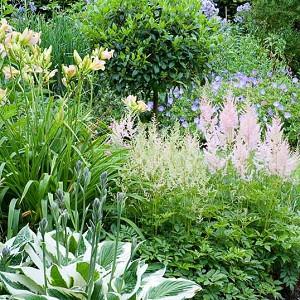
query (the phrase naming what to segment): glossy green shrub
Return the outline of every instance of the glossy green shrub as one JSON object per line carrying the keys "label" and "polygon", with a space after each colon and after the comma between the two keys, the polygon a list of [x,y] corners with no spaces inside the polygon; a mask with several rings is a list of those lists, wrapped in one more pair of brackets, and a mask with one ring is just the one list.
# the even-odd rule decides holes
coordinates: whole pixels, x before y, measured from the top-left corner
{"label": "glossy green shrub", "polygon": [[88,6],[87,11],[83,13],[82,18],[84,25],[84,31],[94,44],[100,44],[115,51],[115,56],[112,64],[107,65],[111,85],[121,94],[143,92],[145,98],[153,97],[155,111],[157,110],[159,93],[164,92],[169,88],[176,85],[191,82],[195,76],[201,77],[206,63],[217,38],[218,23],[214,20],[209,21],[200,11],[201,5],[198,0],[178,0],[174,1],[166,0],[137,1],[131,0],[122,1],[118,0],[100,0]]}

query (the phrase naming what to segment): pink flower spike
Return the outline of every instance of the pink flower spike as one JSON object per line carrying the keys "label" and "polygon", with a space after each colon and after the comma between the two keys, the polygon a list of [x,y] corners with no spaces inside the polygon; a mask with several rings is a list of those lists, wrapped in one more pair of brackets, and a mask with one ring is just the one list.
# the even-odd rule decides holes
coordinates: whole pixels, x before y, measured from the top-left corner
{"label": "pink flower spike", "polygon": [[260,138],[261,134],[256,111],[254,107],[247,105],[245,112],[241,115],[240,120],[240,124],[238,136],[245,144],[246,147],[250,150],[254,150],[258,147],[260,140]]}
{"label": "pink flower spike", "polygon": [[235,103],[231,98],[228,98],[225,103],[223,109],[219,115],[220,127],[221,132],[223,133],[229,143],[233,142],[235,135],[235,131],[238,126],[239,121],[238,116],[238,114]]}

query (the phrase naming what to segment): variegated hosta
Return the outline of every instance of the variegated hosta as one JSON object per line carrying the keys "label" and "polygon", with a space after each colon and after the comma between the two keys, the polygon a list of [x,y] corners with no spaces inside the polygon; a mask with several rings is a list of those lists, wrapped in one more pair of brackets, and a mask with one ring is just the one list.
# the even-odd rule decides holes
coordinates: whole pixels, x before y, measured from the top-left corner
{"label": "variegated hosta", "polygon": [[[89,275],[89,265],[91,253],[91,246],[87,232],[82,240],[82,253],[76,257],[72,249],[76,249],[79,235],[71,232],[69,238],[70,251],[67,253],[66,249],[62,244],[58,245],[61,256],[65,258],[61,266],[58,265],[55,232],[50,232],[45,234],[46,252],[46,267],[47,289],[45,286],[43,268],[43,253],[41,245],[41,236],[32,232],[27,225],[20,231],[18,235],[4,244],[0,245],[0,271],[0,281],[10,295],[1,295],[0,299],[54,299],[87,299],[87,282]],[[155,299],[176,300],[192,298],[201,288],[192,281],[182,279],[164,278],[165,269],[150,271],[147,264],[140,259],[132,260],[133,247],[131,243],[118,242],[115,270],[111,277],[114,259],[115,247],[115,241],[104,241],[99,244],[97,255],[97,262],[94,277],[93,291],[91,299],[100,300],[125,299]]]}

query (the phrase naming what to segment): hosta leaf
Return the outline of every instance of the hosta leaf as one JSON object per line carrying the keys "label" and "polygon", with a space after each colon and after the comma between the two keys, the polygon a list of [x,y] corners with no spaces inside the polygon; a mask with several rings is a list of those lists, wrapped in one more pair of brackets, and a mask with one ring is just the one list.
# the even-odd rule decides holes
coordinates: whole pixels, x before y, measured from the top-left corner
{"label": "hosta leaf", "polygon": [[56,299],[65,300],[86,300],[87,298],[87,294],[80,290],[61,288],[50,288],[48,289],[47,290],[47,294],[50,296],[58,298]]}
{"label": "hosta leaf", "polygon": [[52,265],[50,269],[50,281],[51,285],[60,287],[65,288],[71,287],[71,279],[67,272],[64,272],[63,268],[61,268],[56,265]]}
{"label": "hosta leaf", "polygon": [[[109,270],[112,268],[113,260],[114,260],[115,246],[116,245],[114,241],[106,241],[99,244],[98,254],[97,261],[98,264],[107,270]],[[115,277],[118,277],[124,273],[127,264],[130,259],[131,255],[131,244],[129,243],[119,243],[117,249],[117,255],[116,264]]]}
{"label": "hosta leaf", "polygon": [[58,298],[55,298],[50,296],[40,295],[31,294],[29,295],[18,295],[18,296],[13,298],[13,299],[18,300],[58,300]]}
{"label": "hosta leaf", "polygon": [[21,229],[14,239],[12,245],[13,248],[19,248],[25,244],[33,240],[33,238],[35,235],[31,230],[27,224],[26,226]]}
{"label": "hosta leaf", "polygon": [[28,278],[35,282],[36,284],[42,288],[44,285],[44,276],[43,271],[35,268],[29,267],[22,267],[21,269],[24,275]]}
{"label": "hosta leaf", "polygon": [[35,243],[28,243],[25,247],[24,249],[27,254],[28,254],[35,266],[39,269],[43,269],[42,254],[42,249]]}
{"label": "hosta leaf", "polygon": [[140,288],[141,287],[142,277],[145,272],[146,272],[148,265],[143,262],[139,260],[134,260],[136,261],[132,262],[126,270],[125,275],[124,273],[123,278],[124,284],[121,291],[119,291],[122,295],[122,299],[129,299],[134,295],[135,295]]}
{"label": "hosta leaf", "polygon": [[38,293],[42,293],[43,290],[30,279],[28,278],[24,275],[4,272],[0,272],[0,279],[3,283],[7,291],[12,295],[26,294],[31,292]]}
{"label": "hosta leaf", "polygon": [[154,300],[158,299],[163,300],[174,300],[189,299],[194,297],[197,292],[201,290],[200,286],[191,281],[182,279],[164,279],[159,282],[151,282],[146,286],[145,286],[137,299],[143,299]]}

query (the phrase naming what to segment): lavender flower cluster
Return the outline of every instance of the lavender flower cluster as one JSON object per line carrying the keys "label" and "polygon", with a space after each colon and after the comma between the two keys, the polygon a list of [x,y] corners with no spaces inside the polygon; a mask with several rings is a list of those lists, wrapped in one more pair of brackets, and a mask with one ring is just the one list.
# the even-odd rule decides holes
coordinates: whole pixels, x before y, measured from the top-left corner
{"label": "lavender flower cluster", "polygon": [[[271,118],[278,114],[287,120],[294,117],[290,109],[293,105],[299,102],[299,96],[296,91],[300,89],[300,81],[296,76],[290,77],[290,71],[286,69],[282,69],[281,74],[291,78],[288,82],[281,82],[282,79],[278,80],[277,75],[269,72],[266,78],[261,77],[255,69],[248,75],[240,72],[230,75],[224,71],[222,75],[212,74],[210,83],[208,86],[212,98],[218,99],[224,97],[224,89],[234,91],[236,103],[241,103],[246,104],[247,99],[249,99],[249,92],[261,102],[256,103],[255,107],[260,113],[262,120],[266,122]],[[191,93],[181,87],[175,87],[168,92],[164,104],[161,104],[158,109],[162,117],[171,122],[178,121],[183,128],[193,127],[200,128],[200,120],[198,116],[203,99],[191,96]],[[149,101],[148,106],[150,111],[153,107],[153,103]],[[252,93],[251,89],[255,89]]]}
{"label": "lavender flower cluster", "polygon": [[237,7],[237,14],[235,16],[234,21],[237,23],[243,23],[244,21],[244,14],[250,11],[251,9],[251,4],[247,2],[247,3],[244,4]]}
{"label": "lavender flower cluster", "polygon": [[[34,2],[33,1],[29,1],[31,2],[28,2],[28,7],[31,12],[34,13],[37,11],[37,8]],[[18,13],[20,14],[24,14],[26,11],[26,7],[24,5],[20,5],[18,8]]]}
{"label": "lavender flower cluster", "polygon": [[202,8],[202,13],[209,19],[218,15],[219,11],[215,4],[212,0],[201,0]]}

